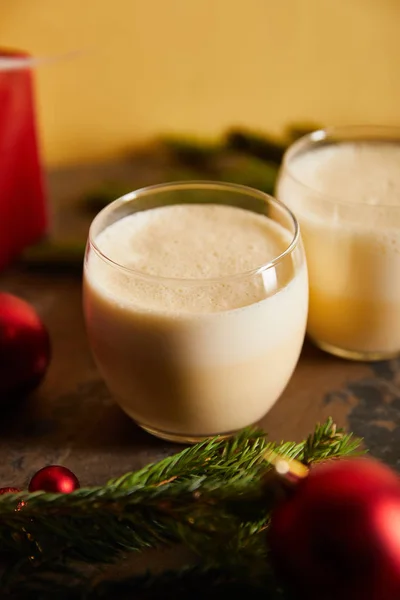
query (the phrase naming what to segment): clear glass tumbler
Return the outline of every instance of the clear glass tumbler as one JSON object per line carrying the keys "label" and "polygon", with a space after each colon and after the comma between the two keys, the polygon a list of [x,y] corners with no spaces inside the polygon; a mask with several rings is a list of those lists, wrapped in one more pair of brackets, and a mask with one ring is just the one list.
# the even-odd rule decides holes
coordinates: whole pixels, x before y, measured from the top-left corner
{"label": "clear glass tumbler", "polygon": [[286,152],[278,179],[276,191],[277,197],[292,209],[299,221],[306,253],[309,274],[310,298],[307,332],[316,345],[326,351],[344,358],[371,361],[387,359],[400,354],[400,129],[386,127],[356,126],[317,131],[298,140]]}
{"label": "clear glass tumbler", "polygon": [[96,216],[90,228],[84,266],[84,310],[89,341],[100,372],[117,403],[141,427],[152,434],[168,440],[190,443],[215,435],[228,436],[262,418],[281,395],[296,366],[304,339],[308,304],[308,282],[304,253],[296,218],[283,204],[261,192],[241,186],[214,182],[183,182],[154,186],[131,193],[111,203]]}

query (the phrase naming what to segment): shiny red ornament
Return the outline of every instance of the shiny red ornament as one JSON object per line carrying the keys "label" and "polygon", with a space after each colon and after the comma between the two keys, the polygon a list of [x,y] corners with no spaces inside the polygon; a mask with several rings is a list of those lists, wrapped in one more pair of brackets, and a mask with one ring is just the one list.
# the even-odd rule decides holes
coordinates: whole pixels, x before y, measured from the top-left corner
{"label": "shiny red ornament", "polygon": [[272,515],[269,537],[272,560],[281,579],[295,590],[295,597],[321,600],[396,600],[400,599],[400,479],[394,471],[375,460],[369,459],[343,459],[325,463],[311,469],[307,477],[299,482],[291,495],[274,509]]}
{"label": "shiny red ornament", "polygon": [[78,480],[74,473],[65,467],[57,465],[52,465],[40,469],[32,478],[29,484],[29,492],[42,491],[53,493],[70,493],[75,490],[79,489],[80,485]]}
{"label": "shiny red ornament", "polygon": [[0,293],[0,402],[6,402],[23,396],[34,390],[41,382],[47,370],[50,360],[51,349],[48,331],[34,308],[24,300],[8,293]]}

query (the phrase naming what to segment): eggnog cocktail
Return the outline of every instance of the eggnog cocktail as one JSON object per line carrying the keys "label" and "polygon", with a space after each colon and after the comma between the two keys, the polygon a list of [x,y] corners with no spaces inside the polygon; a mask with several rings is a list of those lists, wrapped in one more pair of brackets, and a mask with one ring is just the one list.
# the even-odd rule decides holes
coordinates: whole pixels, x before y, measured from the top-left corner
{"label": "eggnog cocktail", "polygon": [[127,414],[145,429],[158,436],[178,441],[194,441],[215,434],[230,434],[259,420],[277,400],[288,382],[298,360],[305,332],[308,294],[307,273],[295,219],[285,207],[270,197],[249,188],[215,183],[182,183],[148,188],[129,195],[111,204],[96,217],[91,228],[84,269],[84,306],[89,340],[99,369],[115,399]]}
{"label": "eggnog cocktail", "polygon": [[308,331],[311,338],[324,349],[344,357],[367,360],[376,360],[390,357],[400,353],[400,133],[384,128],[368,128],[346,128],[312,134],[295,143],[287,152],[277,186],[277,196],[293,210],[299,220],[306,253],[309,272],[310,296]]}

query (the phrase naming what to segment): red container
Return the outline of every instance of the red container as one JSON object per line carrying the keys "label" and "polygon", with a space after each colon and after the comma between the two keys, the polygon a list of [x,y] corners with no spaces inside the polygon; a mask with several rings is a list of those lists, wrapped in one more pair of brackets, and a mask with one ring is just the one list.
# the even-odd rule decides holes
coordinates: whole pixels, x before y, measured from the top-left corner
{"label": "red container", "polygon": [[0,270],[10,263],[29,245],[44,236],[47,230],[48,220],[43,172],[40,160],[36,125],[32,74],[28,64],[21,69],[21,60],[16,60],[15,68],[2,69],[1,58],[20,59],[30,57],[26,54],[21,52],[5,51],[0,49]]}

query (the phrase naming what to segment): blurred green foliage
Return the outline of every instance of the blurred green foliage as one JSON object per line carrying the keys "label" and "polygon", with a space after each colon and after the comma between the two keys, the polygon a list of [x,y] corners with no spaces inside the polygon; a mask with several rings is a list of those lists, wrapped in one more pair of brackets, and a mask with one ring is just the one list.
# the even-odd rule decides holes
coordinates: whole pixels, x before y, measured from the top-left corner
{"label": "blurred green foliage", "polygon": [[[194,180],[201,181],[206,180],[221,181],[248,186],[272,195],[284,153],[290,144],[300,137],[318,129],[319,125],[311,123],[289,125],[283,139],[276,139],[270,135],[241,128],[231,128],[216,142],[181,136],[163,136],[158,139],[156,144],[147,149],[148,160],[157,166],[153,181],[149,181],[148,185],[159,183]],[[21,258],[21,265],[30,268],[49,270],[81,270],[84,250],[84,241],[80,244],[63,244],[56,241],[47,240],[28,249]],[[79,208],[93,216],[112,201],[137,188],[142,187],[142,182],[135,184],[134,178],[128,183],[118,180],[104,181],[84,194],[80,200]],[[137,160],[138,153],[133,152],[131,156],[132,164]]]}

